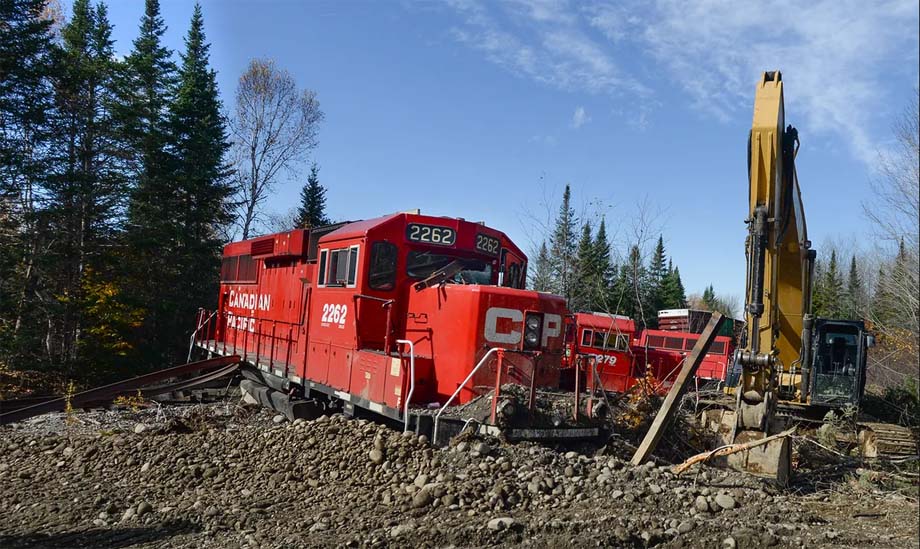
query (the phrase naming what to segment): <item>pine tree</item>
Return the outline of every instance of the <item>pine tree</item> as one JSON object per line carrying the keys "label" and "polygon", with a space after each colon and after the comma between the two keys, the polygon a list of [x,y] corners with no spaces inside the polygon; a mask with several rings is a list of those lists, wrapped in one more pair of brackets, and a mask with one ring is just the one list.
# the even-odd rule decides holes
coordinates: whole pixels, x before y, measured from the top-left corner
{"label": "pine tree", "polygon": [[532,266],[531,277],[531,288],[536,291],[547,292],[552,291],[553,281],[552,263],[546,242],[542,242],[535,261]]}
{"label": "pine tree", "polygon": [[550,247],[550,256],[553,267],[553,292],[563,296],[567,299],[571,299],[573,290],[577,248],[576,243],[577,219],[571,204],[571,192],[570,185],[566,184]]}
{"label": "pine tree", "polygon": [[173,215],[179,235],[174,263],[176,272],[181,274],[164,305],[171,314],[171,322],[161,328],[171,345],[164,349],[172,360],[180,359],[185,337],[194,319],[197,306],[216,306],[220,257],[222,244],[221,231],[231,220],[227,200],[231,190],[228,184],[228,170],[224,159],[228,148],[226,125],[222,114],[215,73],[209,66],[209,46],[206,42],[201,7],[196,4],[182,55],[177,93],[170,112],[170,130],[175,141],[173,153],[175,157],[174,175],[177,208]]}
{"label": "pine tree", "polygon": [[308,227],[317,227],[329,224],[330,221],[325,212],[326,202],[326,189],[319,183],[318,174],[319,169],[315,161],[311,167],[310,174],[306,183],[301,191],[301,203],[298,209],[297,218],[297,227],[307,228]]}
{"label": "pine tree", "polygon": [[863,312],[864,296],[864,291],[862,281],[858,270],[856,257],[854,253],[851,259],[850,267],[848,276],[846,293],[847,301],[845,314],[847,318],[854,319],[859,319]]}

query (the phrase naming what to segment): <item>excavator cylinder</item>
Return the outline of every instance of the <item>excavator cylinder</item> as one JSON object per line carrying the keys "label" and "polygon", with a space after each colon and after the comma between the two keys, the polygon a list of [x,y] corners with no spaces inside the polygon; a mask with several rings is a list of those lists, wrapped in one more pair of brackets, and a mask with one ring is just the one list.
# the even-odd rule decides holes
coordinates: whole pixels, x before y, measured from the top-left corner
{"label": "excavator cylinder", "polygon": [[810,391],[810,380],[812,364],[812,351],[811,347],[812,333],[814,322],[814,316],[806,313],[803,317],[802,348],[801,357],[802,375],[801,380],[800,401],[807,404]]}

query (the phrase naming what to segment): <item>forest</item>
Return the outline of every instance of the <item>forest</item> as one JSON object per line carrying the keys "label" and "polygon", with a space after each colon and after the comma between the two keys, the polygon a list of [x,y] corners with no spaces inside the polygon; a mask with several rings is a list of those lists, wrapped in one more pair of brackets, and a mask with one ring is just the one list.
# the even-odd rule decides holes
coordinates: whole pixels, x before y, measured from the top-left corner
{"label": "forest", "polygon": [[[76,0],[65,15],[58,3],[45,0],[0,0],[0,370],[51,372],[56,378],[91,383],[184,362],[197,308],[215,306],[221,248],[228,241],[275,230],[328,224],[319,166],[310,160],[324,117],[316,92],[298,87],[290,74],[270,59],[252,59],[239,80],[232,106],[222,103],[200,6],[196,6],[178,53],[162,45],[166,26],[157,0],[148,0],[129,54],[116,56],[105,3]],[[819,246],[812,311],[820,316],[868,319],[882,344],[872,355],[871,376],[884,385],[899,385],[915,374],[918,354],[918,224],[917,111],[913,104],[894,129],[895,147],[879,159],[879,174],[871,183],[875,200],[863,208],[874,229],[856,244]],[[741,296],[723,295],[710,285],[698,293],[686,290],[677,264],[668,256],[665,235],[646,231],[644,237],[614,244],[603,216],[576,216],[572,186],[567,184],[543,236],[530,255],[529,281],[532,288],[564,295],[573,309],[626,314],[646,326],[654,326],[659,309],[688,307],[717,310],[736,318],[742,317]],[[266,212],[266,201],[285,172],[308,166],[299,206],[281,214]]]}

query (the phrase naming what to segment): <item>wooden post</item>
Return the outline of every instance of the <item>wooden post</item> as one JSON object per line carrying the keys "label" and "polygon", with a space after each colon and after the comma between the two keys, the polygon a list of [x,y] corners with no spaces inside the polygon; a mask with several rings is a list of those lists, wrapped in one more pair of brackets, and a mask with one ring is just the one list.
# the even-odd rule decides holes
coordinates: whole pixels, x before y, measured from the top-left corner
{"label": "wooden post", "polygon": [[715,338],[724,320],[723,316],[719,313],[713,313],[712,317],[700,336],[690,354],[685,360],[683,366],[657,414],[649,430],[646,434],[631,461],[631,465],[638,466],[645,462],[656,448],[660,439],[673,417],[679,406],[680,399],[693,377]]}

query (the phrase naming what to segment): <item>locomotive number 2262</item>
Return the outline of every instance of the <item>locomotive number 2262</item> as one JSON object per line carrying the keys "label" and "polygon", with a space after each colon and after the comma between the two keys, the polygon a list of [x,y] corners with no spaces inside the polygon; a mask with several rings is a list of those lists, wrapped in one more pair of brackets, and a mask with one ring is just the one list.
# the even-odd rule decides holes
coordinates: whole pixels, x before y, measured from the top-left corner
{"label": "locomotive number 2262", "polygon": [[321,323],[326,323],[339,324],[340,327],[344,326],[348,310],[347,305],[331,304],[323,304],[323,312],[321,318]]}
{"label": "locomotive number 2262", "polygon": [[451,228],[411,223],[407,225],[406,235],[408,240],[415,242],[423,242],[421,243],[449,246],[454,245],[456,238],[456,232]]}

